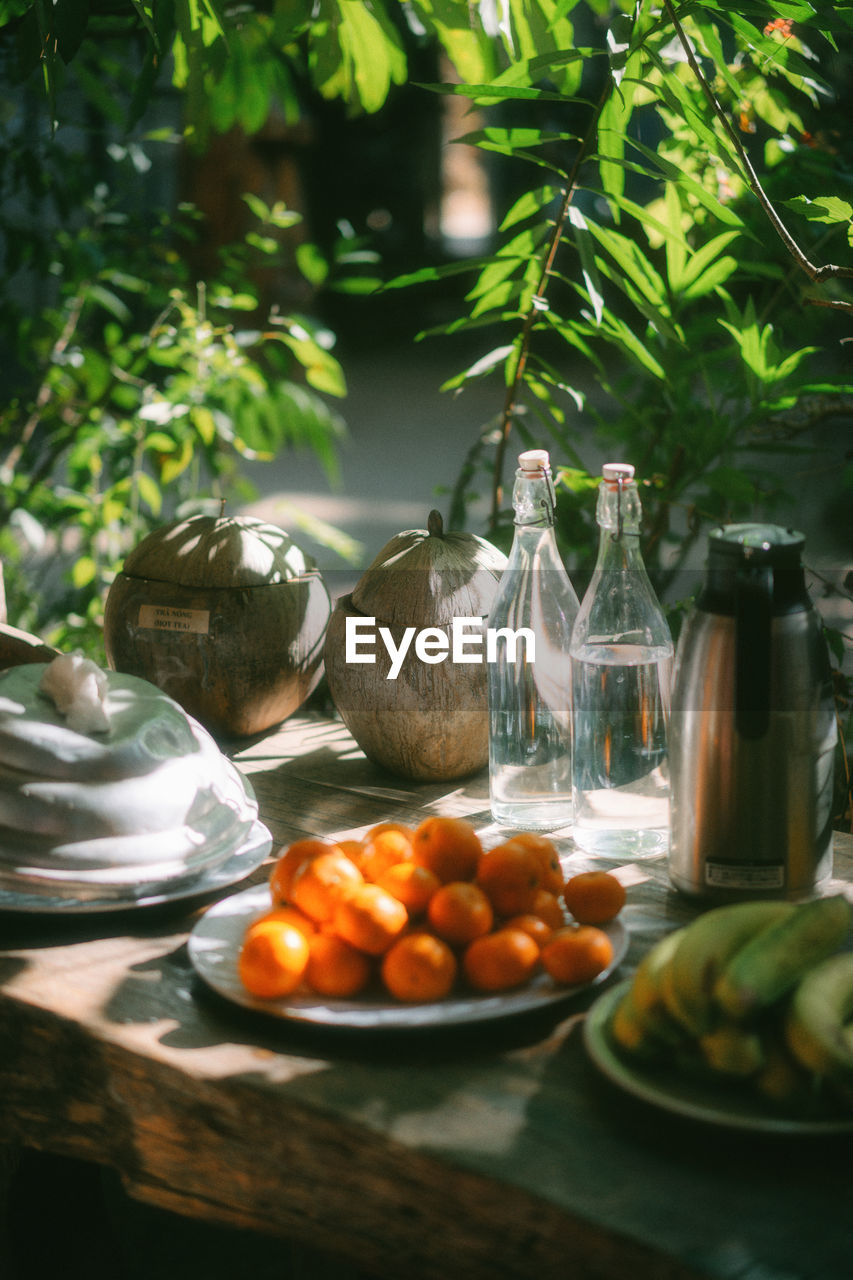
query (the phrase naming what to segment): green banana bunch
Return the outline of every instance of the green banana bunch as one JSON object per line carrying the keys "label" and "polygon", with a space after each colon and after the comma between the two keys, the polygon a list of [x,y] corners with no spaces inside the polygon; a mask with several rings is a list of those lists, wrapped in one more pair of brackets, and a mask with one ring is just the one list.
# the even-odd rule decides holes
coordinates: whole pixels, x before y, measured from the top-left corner
{"label": "green banana bunch", "polygon": [[822,1076],[853,1107],[853,1028],[844,1025],[853,1015],[853,953],[838,953],[853,923],[853,907],[844,895],[834,895],[796,904],[779,901],[752,901],[716,907],[659,940],[642,958],[630,986],[613,1011],[609,1030],[615,1043],[627,1054],[706,1076],[748,1081],[751,1087],[775,1104],[806,1109],[813,1104]]}
{"label": "green banana bunch", "polygon": [[644,955],[635,973],[631,986],[619,1002],[614,1012],[611,1024],[611,1032],[617,1043],[628,1052],[655,1057],[665,1048],[676,1044],[685,1038],[683,1030],[672,1018],[663,1000],[662,981],[674,951],[679,944],[684,930],[680,929],[664,936]]}
{"label": "green banana bunch", "polygon": [[733,1019],[743,1019],[772,1004],[794,987],[801,977],[822,960],[836,951],[844,939],[853,920],[853,909],[843,894],[807,901],[759,932],[736,951],[714,984],[713,1001]]}
{"label": "green banana bunch", "polygon": [[735,903],[711,909],[687,926],[662,978],[662,991],[665,1004],[673,1018],[692,1035],[698,1037],[710,1031],[718,1020],[720,1011],[714,1000],[714,989],[718,979],[729,963],[742,947],[763,934],[768,927],[793,915],[795,907],[789,902],[764,900]]}
{"label": "green banana bunch", "polygon": [[787,1044],[797,1061],[818,1077],[825,1078],[849,1105],[853,1106],[853,1029],[848,1021],[853,1017],[853,952],[841,952],[820,962],[802,978],[793,995],[785,1022]]}

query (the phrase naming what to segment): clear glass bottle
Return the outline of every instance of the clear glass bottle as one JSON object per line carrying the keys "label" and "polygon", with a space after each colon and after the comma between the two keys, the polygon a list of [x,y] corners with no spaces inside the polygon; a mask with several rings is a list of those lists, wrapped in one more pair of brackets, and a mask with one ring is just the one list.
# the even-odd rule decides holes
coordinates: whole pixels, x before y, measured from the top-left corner
{"label": "clear glass bottle", "polygon": [[573,766],[574,840],[583,849],[601,857],[630,860],[666,852],[669,839],[669,789],[667,744],[673,653],[671,633],[644,566],[639,539],[642,511],[632,465],[614,463],[604,465],[596,512],[601,535],[596,566],[576,620],[571,643],[573,682]]}
{"label": "clear glass bottle", "polygon": [[533,450],[520,454],[514,487],[515,533],[512,548],[488,622],[491,651],[487,649],[490,741],[490,796],[492,816],[501,826],[529,830],[554,830],[572,823],[570,638],[580,604],[557,549],[554,527],[554,493],[547,450]]}

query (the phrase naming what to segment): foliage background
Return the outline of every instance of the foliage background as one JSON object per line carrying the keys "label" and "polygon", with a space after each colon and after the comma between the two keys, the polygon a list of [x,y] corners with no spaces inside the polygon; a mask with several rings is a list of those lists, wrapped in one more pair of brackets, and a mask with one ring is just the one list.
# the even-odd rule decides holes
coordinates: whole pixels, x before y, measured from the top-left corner
{"label": "foliage background", "polygon": [[[13,618],[56,641],[97,647],[104,594],[125,552],[152,525],[210,502],[246,496],[240,461],[311,447],[334,475],[347,376],[335,352],[334,318],[365,308],[381,280],[385,296],[442,297],[442,321],[422,336],[476,352],[446,390],[488,380],[494,387],[495,415],[474,438],[461,476],[453,477],[448,524],[465,524],[471,496],[488,494],[488,535],[505,544],[511,534],[504,484],[514,448],[546,443],[560,469],[560,538],[567,557],[582,565],[594,552],[590,442],[630,457],[644,481],[645,554],[678,625],[680,575],[712,521],[795,518],[797,494],[786,482],[801,457],[824,458],[841,508],[853,482],[849,437],[853,190],[849,132],[853,6],[792,0],[748,4],[522,0],[473,5],[464,0],[285,0],[228,6],[209,0],[0,0],[0,153],[4,387],[0,421],[0,546]],[[487,254],[451,262],[426,235],[400,245],[366,233],[355,180],[332,181],[365,120],[403,120],[410,142],[451,93],[478,109],[477,124],[459,141],[488,157],[499,226]],[[333,152],[312,170],[317,205],[335,213],[306,223],[301,209],[247,192],[248,229],[198,276],[205,227],[172,189],[155,214],[147,184],[156,150],[201,154],[226,130],[260,136],[272,116],[288,131],[322,119]],[[834,633],[841,726],[849,719],[845,634]],[[305,287],[271,301],[262,282],[278,262]],[[58,573],[45,574],[43,550],[68,528]],[[321,533],[345,556],[354,550],[328,528]],[[845,591],[843,572],[826,589]]]}

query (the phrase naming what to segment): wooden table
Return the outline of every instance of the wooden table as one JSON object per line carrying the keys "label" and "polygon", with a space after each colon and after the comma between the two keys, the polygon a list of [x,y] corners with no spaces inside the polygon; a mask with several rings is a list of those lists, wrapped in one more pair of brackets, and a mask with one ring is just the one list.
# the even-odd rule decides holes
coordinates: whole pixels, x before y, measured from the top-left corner
{"label": "wooden table", "polygon": [[[117,1169],[131,1196],[194,1218],[280,1235],[340,1253],[371,1274],[465,1280],[527,1277],[629,1278],[738,1277],[742,1280],[848,1280],[853,1264],[853,1166],[847,1139],[741,1133],[677,1118],[616,1092],[588,1062],[580,1036],[586,998],[512,1022],[422,1034],[325,1032],[260,1017],[228,1005],[201,985],[187,959],[186,935],[206,902],[106,917],[0,919],[0,1141],[93,1161]],[[414,822],[427,813],[457,814],[488,826],[486,777],[444,786],[409,786],[370,766],[338,723],[307,715],[231,754],[253,782],[276,848],[304,833],[337,834],[393,817]],[[663,859],[633,869],[624,916],[632,942],[619,974],[627,975],[656,936],[690,917],[693,909],[668,889]],[[836,877],[853,879],[853,839],[836,840]],[[569,867],[581,869],[591,864],[566,841]]]}

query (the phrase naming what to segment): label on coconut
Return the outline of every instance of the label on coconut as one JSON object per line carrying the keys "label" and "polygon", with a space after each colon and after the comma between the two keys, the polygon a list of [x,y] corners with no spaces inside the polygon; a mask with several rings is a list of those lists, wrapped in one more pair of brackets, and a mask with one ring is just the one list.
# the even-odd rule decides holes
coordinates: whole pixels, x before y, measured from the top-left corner
{"label": "label on coconut", "polygon": [[200,634],[208,634],[210,613],[206,610],[186,609],[172,606],[152,605],[140,605],[137,625],[141,628],[177,631]]}

